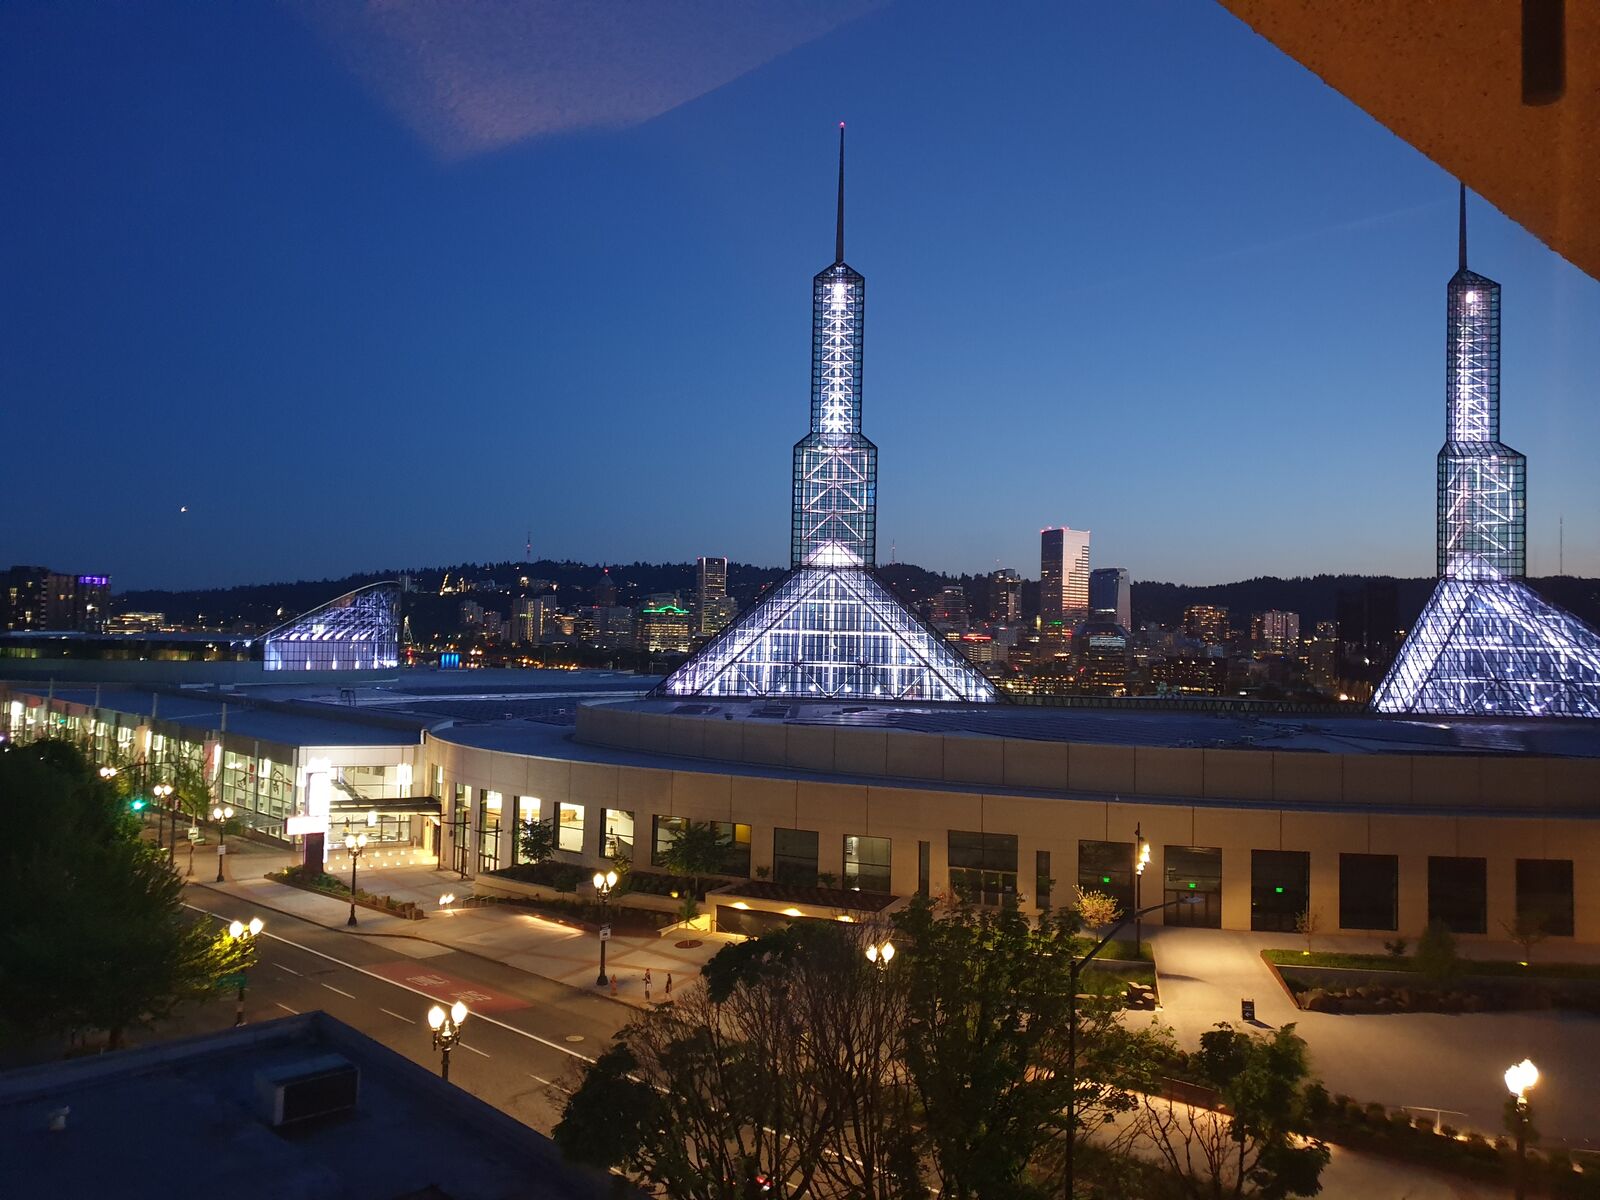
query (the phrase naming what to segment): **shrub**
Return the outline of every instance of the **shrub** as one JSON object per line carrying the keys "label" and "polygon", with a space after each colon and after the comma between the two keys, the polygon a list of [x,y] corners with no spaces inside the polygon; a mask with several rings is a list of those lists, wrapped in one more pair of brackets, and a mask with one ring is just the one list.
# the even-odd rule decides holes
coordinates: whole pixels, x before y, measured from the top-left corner
{"label": "shrub", "polygon": [[1418,970],[1427,978],[1436,983],[1442,984],[1452,982],[1461,972],[1461,964],[1455,935],[1440,922],[1433,922],[1427,926],[1418,942],[1415,957]]}
{"label": "shrub", "polygon": [[1422,1133],[1432,1135],[1435,1130],[1435,1123],[1433,1118],[1429,1118],[1424,1116],[1420,1116],[1414,1120],[1414,1128]]}
{"label": "shrub", "polygon": [[1331,1103],[1329,1095],[1326,1089],[1320,1081],[1313,1081],[1306,1089],[1304,1095],[1307,1114],[1314,1120],[1320,1120],[1328,1115]]}

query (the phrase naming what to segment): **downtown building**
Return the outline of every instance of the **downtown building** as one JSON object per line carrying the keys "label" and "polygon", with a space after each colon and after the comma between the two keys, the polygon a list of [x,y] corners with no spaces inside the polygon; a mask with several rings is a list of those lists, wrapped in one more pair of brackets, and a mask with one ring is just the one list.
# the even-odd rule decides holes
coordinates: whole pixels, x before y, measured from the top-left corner
{"label": "downtown building", "polygon": [[1095,618],[1114,622],[1125,631],[1132,631],[1131,608],[1131,592],[1129,574],[1125,568],[1112,567],[1091,570],[1089,582],[1089,597],[1090,615]]}
{"label": "downtown building", "polygon": [[1071,627],[1088,616],[1090,608],[1090,533],[1063,527],[1047,527],[1040,533],[1041,553],[1040,616],[1044,624]]}

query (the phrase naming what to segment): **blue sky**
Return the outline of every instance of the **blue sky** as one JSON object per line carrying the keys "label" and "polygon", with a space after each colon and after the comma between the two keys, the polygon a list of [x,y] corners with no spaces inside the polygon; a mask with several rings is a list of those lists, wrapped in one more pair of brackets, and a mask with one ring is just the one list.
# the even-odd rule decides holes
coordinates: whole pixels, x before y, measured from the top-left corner
{"label": "blue sky", "polygon": [[[880,446],[880,554],[943,570],[1038,569],[1037,529],[1049,523],[1092,529],[1095,565],[1125,565],[1136,578],[1208,583],[1261,574],[1432,571],[1432,463],[1443,434],[1443,287],[1455,264],[1454,184],[1443,172],[1224,12],[1206,3],[960,5],[817,0],[784,26],[730,28],[713,0],[720,39],[697,69],[694,30],[653,32],[636,59],[600,54],[576,17],[518,32],[549,50],[534,71],[492,21],[421,88],[394,50],[341,4],[59,4],[12,0],[0,17],[0,381],[10,513],[0,559],[111,573],[118,588],[316,577],[381,567],[518,557],[531,528],[535,555],[611,561],[719,554],[770,565],[786,561],[789,448],[807,427],[809,277],[831,259],[834,127],[850,123],[848,260],[868,278],[864,429]],[[1569,573],[1600,574],[1600,405],[1600,286],[1475,198],[1471,264],[1504,284],[1503,436],[1530,457],[1530,571],[1554,573],[1560,514]]]}

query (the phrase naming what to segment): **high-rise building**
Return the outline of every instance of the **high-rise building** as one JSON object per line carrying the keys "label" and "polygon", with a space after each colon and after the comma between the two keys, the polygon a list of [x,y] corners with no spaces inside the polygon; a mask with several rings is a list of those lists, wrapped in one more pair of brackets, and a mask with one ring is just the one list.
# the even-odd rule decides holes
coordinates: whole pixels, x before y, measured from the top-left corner
{"label": "high-rise building", "polygon": [[1115,696],[1126,694],[1129,662],[1127,631],[1125,627],[1112,619],[1092,619],[1078,625],[1074,637],[1074,656],[1080,690],[1089,694]]}
{"label": "high-rise building", "polygon": [[941,631],[952,630],[962,634],[969,628],[970,620],[968,599],[964,589],[958,585],[944,586],[929,601],[929,623]]}
{"label": "high-rise building", "polygon": [[1060,623],[1069,626],[1086,617],[1089,611],[1090,532],[1073,530],[1067,527],[1049,527],[1041,530],[1041,575],[1040,616],[1046,624]]}
{"label": "high-rise building", "polygon": [[1207,605],[1195,605],[1184,609],[1183,624],[1185,636],[1202,642],[1209,646],[1222,646],[1229,640],[1229,614],[1227,608]]}
{"label": "high-rise building", "polygon": [[609,568],[604,568],[601,579],[594,585],[593,596],[595,606],[603,608],[614,607],[617,603],[617,588],[609,573]]}
{"label": "high-rise building", "polygon": [[464,630],[476,630],[481,628],[485,609],[480,603],[470,600],[464,600],[458,604],[458,619],[459,627]]}
{"label": "high-rise building", "polygon": [[516,600],[513,612],[513,637],[516,642],[527,645],[537,644],[541,640],[555,606],[555,596],[534,597]]}
{"label": "high-rise building", "polygon": [[109,577],[101,575],[81,575],[65,574],[34,566],[14,566],[0,578],[0,629],[103,632],[110,613]]}
{"label": "high-rise building", "polygon": [[638,648],[653,652],[688,650],[691,642],[689,611],[668,599],[660,599],[646,604],[639,609],[636,625],[636,644]]}
{"label": "high-rise building", "polygon": [[728,561],[726,557],[701,557],[698,561],[696,600],[693,614],[696,633],[701,636],[715,635],[737,615],[737,602],[727,595],[727,575]]}
{"label": "high-rise building", "polygon": [[1271,654],[1292,655],[1299,651],[1300,614],[1275,610],[1269,610],[1252,617],[1252,641],[1259,644]]}
{"label": "high-rise building", "polygon": [[1089,604],[1091,616],[1113,621],[1126,631],[1131,630],[1131,591],[1128,571],[1120,566],[1091,570],[1089,584]]}
{"label": "high-rise building", "polygon": [[988,616],[991,621],[1006,625],[1014,625],[1020,622],[1022,607],[1021,597],[1022,581],[1018,572],[1008,567],[995,570],[990,577]]}
{"label": "high-rise building", "polygon": [[773,589],[659,685],[665,695],[773,696],[835,700],[994,701],[994,685],[905,606],[875,574],[877,449],[861,432],[865,279],[844,260],[844,136],[841,124],[835,259],[812,280],[812,354],[810,430],[793,448],[790,571]]}
{"label": "high-rise building", "polygon": [[1446,438],[1437,460],[1436,555],[1439,583],[1371,701],[1378,711],[1459,715],[1600,717],[1600,633],[1543,599],[1525,585],[1526,463],[1523,456],[1499,440],[1500,284],[1467,268],[1465,185],[1460,190],[1459,264],[1447,287]]}

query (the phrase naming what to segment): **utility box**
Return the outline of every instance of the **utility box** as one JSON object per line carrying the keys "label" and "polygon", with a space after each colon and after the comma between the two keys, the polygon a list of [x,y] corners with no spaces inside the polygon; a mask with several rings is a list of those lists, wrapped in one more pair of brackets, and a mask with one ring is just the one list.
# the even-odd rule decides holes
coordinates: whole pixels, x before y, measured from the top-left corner
{"label": "utility box", "polygon": [[359,1095],[359,1068],[340,1055],[325,1055],[298,1061],[258,1073],[255,1078],[259,1116],[274,1129],[304,1121],[354,1110]]}

